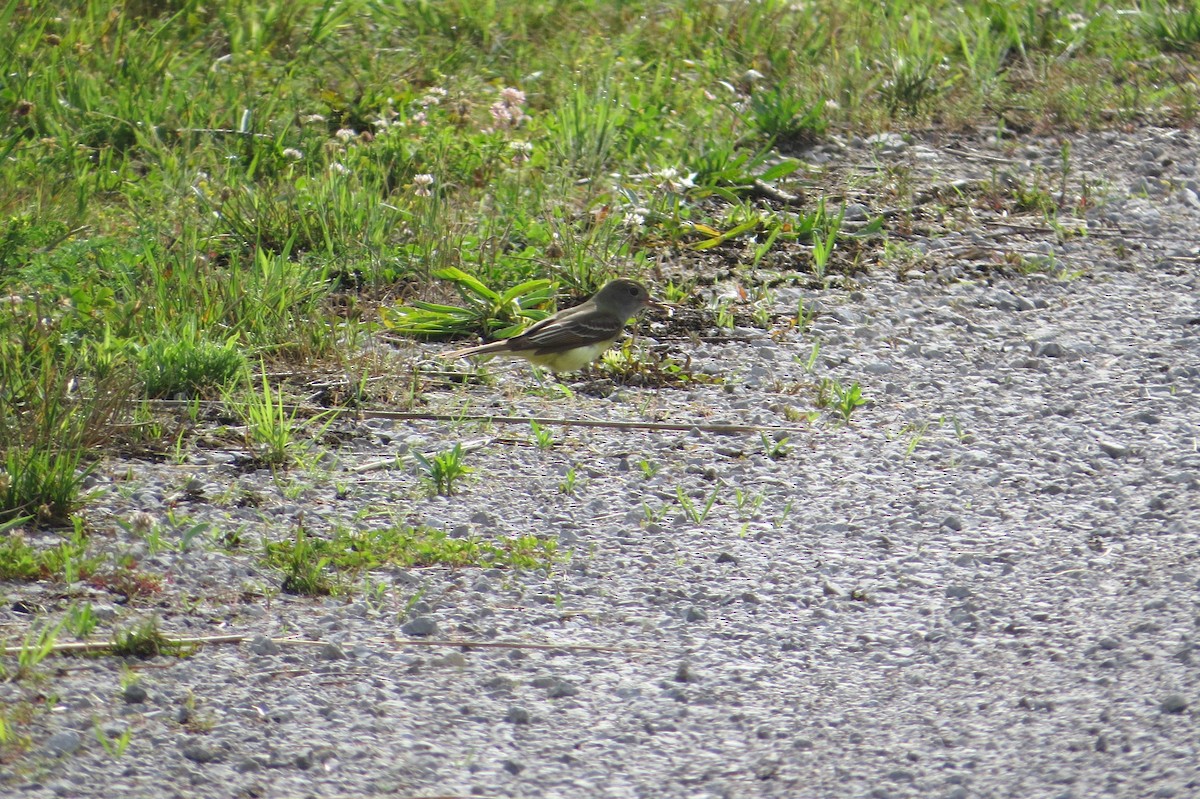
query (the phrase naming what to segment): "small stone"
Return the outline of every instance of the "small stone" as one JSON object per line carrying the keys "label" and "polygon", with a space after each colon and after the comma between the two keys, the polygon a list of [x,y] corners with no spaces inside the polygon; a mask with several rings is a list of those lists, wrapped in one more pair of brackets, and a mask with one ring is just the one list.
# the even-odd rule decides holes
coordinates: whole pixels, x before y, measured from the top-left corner
{"label": "small stone", "polygon": [[943,527],[955,531],[961,531],[963,526],[961,519],[954,515],[948,515],[942,520],[941,525]]}
{"label": "small stone", "polygon": [[518,762],[510,759],[502,760],[502,767],[511,774],[515,775],[519,775],[524,768],[524,766]]}
{"label": "small stone", "polygon": [[71,730],[66,730],[54,734],[47,740],[43,748],[44,752],[51,757],[60,757],[73,754],[82,747],[82,737],[78,732]]}
{"label": "small stone", "polygon": [[861,203],[848,203],[844,209],[844,219],[851,221],[863,221],[869,219],[870,209]]}
{"label": "small stone", "polygon": [[561,698],[573,696],[578,694],[580,689],[575,685],[569,682],[561,680],[557,680],[549,688],[547,694],[549,698]]}
{"label": "small stone", "polygon": [[720,564],[725,563],[729,563],[737,565],[738,561],[733,555],[727,552],[723,551],[716,557],[716,562]]}
{"label": "small stone", "polygon": [[184,757],[196,763],[209,763],[218,760],[220,756],[220,752],[216,749],[201,743],[189,743],[181,747],[181,752]]}
{"label": "small stone", "polygon": [[411,636],[421,637],[433,635],[438,632],[438,626],[436,620],[428,616],[418,616],[401,626],[401,632],[406,635]]}
{"label": "small stone", "polygon": [[436,667],[447,667],[462,668],[467,665],[467,660],[464,654],[460,652],[451,652],[443,656],[435,657],[430,660],[430,665]]}
{"label": "small stone", "polygon": [[689,606],[685,614],[685,620],[688,622],[706,621],[708,617],[706,612],[701,608],[694,606]]}
{"label": "small stone", "polygon": [[321,647],[317,657],[322,660],[339,660],[347,657],[345,652],[339,645],[332,643],[327,643]]}
{"label": "small stone", "polygon": [[530,723],[531,719],[531,714],[526,708],[518,706],[510,707],[503,720],[508,723],[525,725]]}
{"label": "small stone", "polygon": [[688,663],[682,661],[678,667],[675,675],[673,679],[677,682],[686,683],[695,681],[696,677],[690,670]]}
{"label": "small stone", "polygon": [[148,697],[147,691],[138,683],[132,683],[126,687],[123,693],[123,698],[126,703],[131,704],[137,704],[144,703]]}
{"label": "small stone", "polygon": [[1164,713],[1177,714],[1184,712],[1188,708],[1188,703],[1184,696],[1176,692],[1165,697],[1160,704],[1160,708]]}
{"label": "small stone", "polygon": [[253,638],[249,643],[249,648],[254,654],[261,655],[271,655],[278,654],[280,649],[277,643],[267,636],[260,635]]}
{"label": "small stone", "polygon": [[1130,447],[1120,442],[1109,439],[1099,439],[1097,443],[1101,450],[1106,454],[1115,459],[1119,459],[1124,458],[1130,455],[1132,451]]}
{"label": "small stone", "polygon": [[964,599],[970,597],[973,593],[967,586],[948,586],[945,590],[945,594],[947,598],[960,599]]}

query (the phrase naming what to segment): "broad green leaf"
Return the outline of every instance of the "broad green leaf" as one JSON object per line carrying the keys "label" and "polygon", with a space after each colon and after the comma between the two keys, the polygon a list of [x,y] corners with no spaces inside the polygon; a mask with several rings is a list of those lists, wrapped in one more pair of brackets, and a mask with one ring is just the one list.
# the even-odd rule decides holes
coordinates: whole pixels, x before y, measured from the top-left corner
{"label": "broad green leaf", "polygon": [[525,295],[544,290],[553,285],[552,281],[545,279],[533,279],[514,286],[501,295],[500,302],[506,304],[521,299]]}
{"label": "broad green leaf", "polygon": [[800,168],[802,164],[799,160],[793,159],[788,159],[767,170],[759,176],[759,180],[766,182],[774,181],[791,174]]}
{"label": "broad green leaf", "polygon": [[726,242],[760,226],[763,220],[756,218],[748,221],[726,232],[715,238],[709,239],[692,245],[692,249],[699,250],[706,250],[720,245]]}
{"label": "broad green leaf", "polygon": [[447,267],[433,272],[432,276],[453,282],[462,288],[466,288],[478,296],[484,298],[493,303],[498,302],[500,298],[499,294],[488,287],[475,277],[464,271],[455,267]]}

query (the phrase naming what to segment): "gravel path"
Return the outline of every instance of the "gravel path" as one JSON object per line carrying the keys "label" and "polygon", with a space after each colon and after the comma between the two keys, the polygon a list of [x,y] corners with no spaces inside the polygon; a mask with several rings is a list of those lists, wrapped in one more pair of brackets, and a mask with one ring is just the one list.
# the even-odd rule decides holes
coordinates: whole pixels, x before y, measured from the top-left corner
{"label": "gravel path", "polygon": [[[299,796],[670,797],[1193,797],[1200,794],[1200,292],[1195,136],[1170,130],[1075,137],[1071,185],[1093,181],[1086,235],[1058,236],[1036,217],[969,216],[932,234],[889,229],[913,256],[910,269],[876,267],[836,288],[779,287],[777,312],[808,302],[820,311],[806,332],[776,339],[749,327],[692,349],[695,368],[730,379],[686,390],[622,388],[611,396],[552,401],[519,393],[530,377],[524,366],[495,367],[496,382],[429,394],[430,406],[559,416],[757,424],[791,428],[786,457],[771,459],[758,435],[555,428],[553,448],[531,447],[528,429],[370,420],[337,454],[331,475],[292,497],[265,473],[236,474],[225,451],[201,450],[186,464],[110,463],[90,519],[147,511],[165,525],[168,510],[253,541],[291,537],[299,518],[311,533],[391,523],[366,507],[459,533],[552,535],[572,554],[554,573],[391,569],[347,600],[276,595],[279,577],[257,563],[258,546],[236,555],[210,546],[150,554],[121,530],[112,539],[169,579],[160,599],[133,608],[85,586],[6,584],[1,630],[18,640],[29,626],[29,606],[54,611],[89,595],[109,628],[152,613],[172,635],[246,634],[246,644],[206,646],[187,659],[57,658],[44,664],[45,679],[0,686],[0,701],[56,696],[56,705],[31,723],[32,748],[0,765],[0,790],[17,797],[295,797]],[[814,150],[812,160],[859,164],[868,184],[878,165],[903,164],[921,186],[990,180],[999,164],[1030,181],[1062,158],[1057,141],[1018,144],[883,138]],[[453,498],[422,498],[411,467],[347,476],[341,466],[483,437],[489,444],[467,455],[478,474]],[[860,383],[869,402],[844,426],[827,412],[811,425],[787,421],[785,406],[808,410],[817,378]],[[994,266],[1003,252],[1056,260],[1029,274]],[[128,747],[118,758],[98,744],[96,728],[112,739],[131,729]],[[697,523],[679,505],[681,489],[699,512],[716,492],[709,515]],[[404,643],[465,639],[493,645],[468,648]],[[571,466],[579,479],[573,496],[558,491]],[[811,375],[803,368],[815,340],[821,347]]]}

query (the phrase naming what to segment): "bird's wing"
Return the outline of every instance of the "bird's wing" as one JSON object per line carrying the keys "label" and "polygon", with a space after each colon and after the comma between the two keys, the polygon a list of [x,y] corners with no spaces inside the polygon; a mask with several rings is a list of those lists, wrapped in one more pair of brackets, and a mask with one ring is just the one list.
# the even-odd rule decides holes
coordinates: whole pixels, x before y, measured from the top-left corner
{"label": "bird's wing", "polygon": [[440,353],[439,357],[450,359],[472,355],[482,355],[508,351],[510,349],[509,344],[509,340],[501,340],[485,344],[472,346],[447,352]]}
{"label": "bird's wing", "polygon": [[558,351],[616,338],[624,328],[625,320],[610,314],[567,314],[542,320],[517,337],[508,340],[510,350]]}

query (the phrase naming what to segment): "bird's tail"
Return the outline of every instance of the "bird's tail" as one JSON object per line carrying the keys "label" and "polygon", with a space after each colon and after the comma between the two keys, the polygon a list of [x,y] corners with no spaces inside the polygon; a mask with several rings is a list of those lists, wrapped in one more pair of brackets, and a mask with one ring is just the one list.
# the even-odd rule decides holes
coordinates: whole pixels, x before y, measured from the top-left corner
{"label": "bird's tail", "polygon": [[483,355],[492,354],[504,351],[507,347],[508,341],[502,340],[486,344],[473,346],[451,351],[440,353],[439,357],[449,359],[477,355]]}

